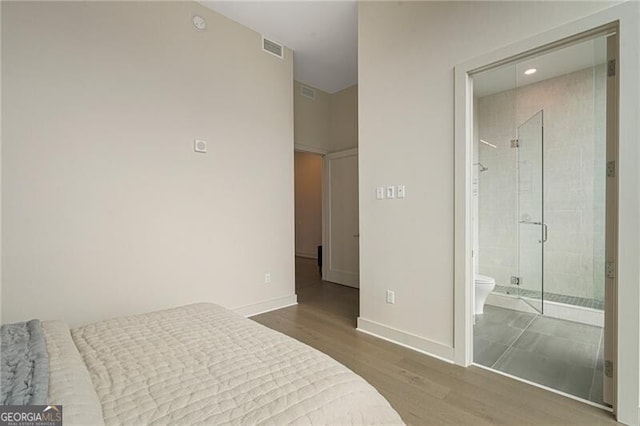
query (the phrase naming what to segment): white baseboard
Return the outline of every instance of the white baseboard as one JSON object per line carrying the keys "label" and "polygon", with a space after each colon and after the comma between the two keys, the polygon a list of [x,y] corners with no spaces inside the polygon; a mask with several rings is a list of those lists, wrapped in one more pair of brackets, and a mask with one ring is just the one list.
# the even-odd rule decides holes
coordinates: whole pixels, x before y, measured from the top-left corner
{"label": "white baseboard", "polygon": [[360,317],[358,317],[358,323],[357,330],[396,344],[439,359],[449,363],[454,363],[453,359],[454,351],[452,347],[409,333]]}
{"label": "white baseboard", "polygon": [[[544,301],[544,316],[566,320],[600,327],[604,327],[604,311],[585,307],[571,305],[549,301]],[[522,300],[514,296],[495,293],[491,293],[487,299],[486,303],[490,305],[497,306],[520,311],[522,312],[537,313],[532,307]]]}
{"label": "white baseboard", "polygon": [[297,303],[297,294],[273,299],[239,307],[232,309],[235,312],[243,316],[249,317],[298,304]]}

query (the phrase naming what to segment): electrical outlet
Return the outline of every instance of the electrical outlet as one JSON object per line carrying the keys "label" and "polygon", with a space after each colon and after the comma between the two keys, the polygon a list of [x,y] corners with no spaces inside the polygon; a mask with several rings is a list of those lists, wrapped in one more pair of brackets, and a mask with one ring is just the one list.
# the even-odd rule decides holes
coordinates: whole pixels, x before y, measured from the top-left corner
{"label": "electrical outlet", "polygon": [[395,302],[395,292],[392,290],[387,290],[386,293],[386,302],[390,304],[394,304]]}
{"label": "electrical outlet", "polygon": [[265,273],[264,276],[264,283],[267,284],[271,283],[271,274],[269,273]]}

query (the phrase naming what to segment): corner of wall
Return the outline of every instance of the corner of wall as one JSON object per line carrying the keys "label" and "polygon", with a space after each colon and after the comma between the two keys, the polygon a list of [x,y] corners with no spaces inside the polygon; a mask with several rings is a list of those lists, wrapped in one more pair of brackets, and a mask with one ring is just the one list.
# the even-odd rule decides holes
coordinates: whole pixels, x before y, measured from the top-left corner
{"label": "corner of wall", "polygon": [[245,317],[249,317],[292,306],[297,305],[297,294],[276,298],[262,302],[246,305],[232,309],[235,312]]}

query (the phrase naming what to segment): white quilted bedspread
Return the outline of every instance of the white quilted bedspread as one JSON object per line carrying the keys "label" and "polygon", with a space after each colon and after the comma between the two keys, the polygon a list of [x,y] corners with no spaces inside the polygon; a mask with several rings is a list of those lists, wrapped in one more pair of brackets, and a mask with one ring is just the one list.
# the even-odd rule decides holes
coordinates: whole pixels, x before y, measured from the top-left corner
{"label": "white quilted bedspread", "polygon": [[60,321],[43,321],[42,326],[47,342],[47,349],[49,357],[49,391],[47,403],[54,405],[63,405],[63,425],[68,426],[100,426],[104,425],[100,403],[94,390],[90,376],[73,341],[67,323]]}
{"label": "white quilted bedspread", "polygon": [[147,314],[104,321],[72,330],[72,336],[89,371],[100,402],[106,424],[140,425],[155,424],[188,425],[255,424],[402,424],[401,419],[384,398],[363,379],[326,355],[297,341],[213,304],[197,304]]}

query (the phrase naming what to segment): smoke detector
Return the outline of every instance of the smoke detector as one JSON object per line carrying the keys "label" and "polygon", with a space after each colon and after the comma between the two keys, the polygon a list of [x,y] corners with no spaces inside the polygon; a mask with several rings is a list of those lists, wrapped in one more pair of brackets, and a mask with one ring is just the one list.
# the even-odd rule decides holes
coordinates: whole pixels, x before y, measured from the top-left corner
{"label": "smoke detector", "polygon": [[197,30],[202,31],[206,29],[206,24],[207,26],[205,19],[198,15],[194,15],[192,21],[194,26]]}

